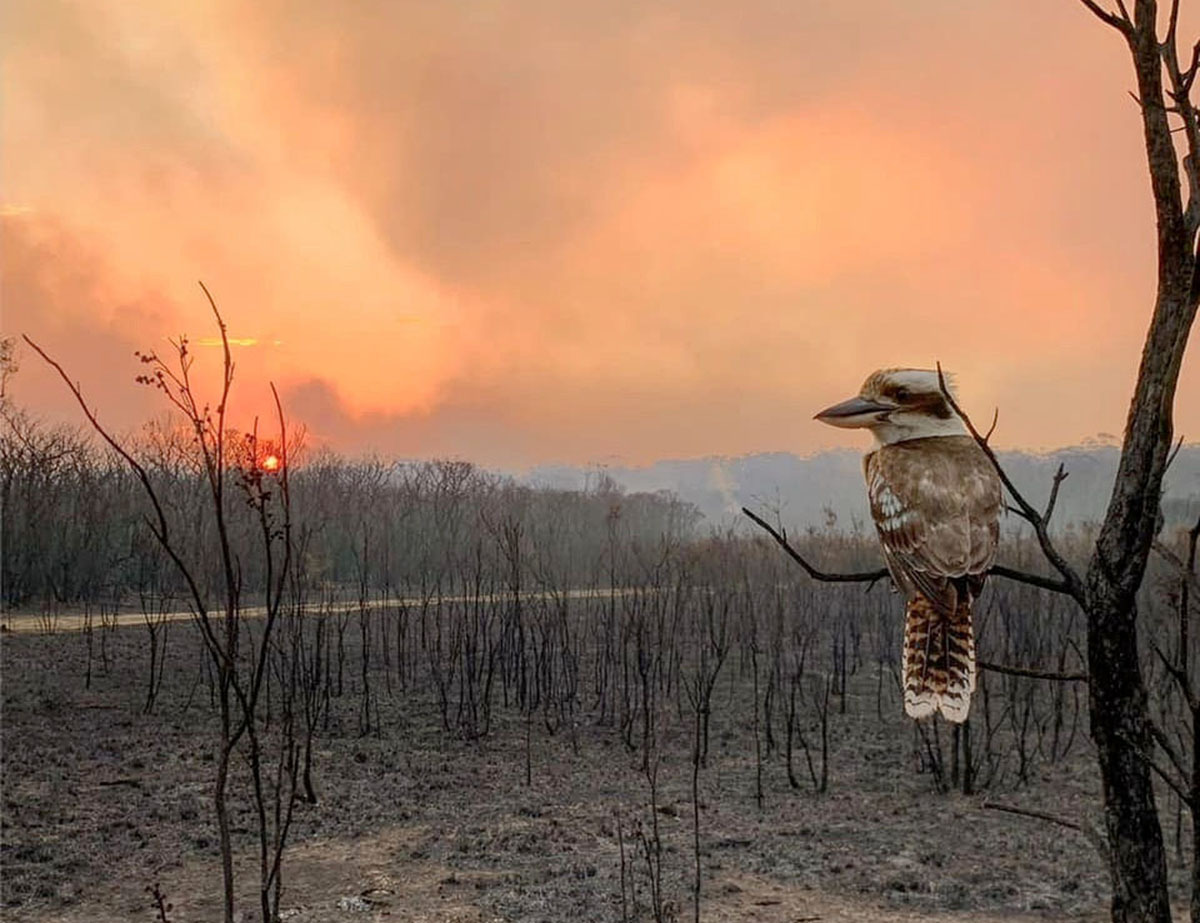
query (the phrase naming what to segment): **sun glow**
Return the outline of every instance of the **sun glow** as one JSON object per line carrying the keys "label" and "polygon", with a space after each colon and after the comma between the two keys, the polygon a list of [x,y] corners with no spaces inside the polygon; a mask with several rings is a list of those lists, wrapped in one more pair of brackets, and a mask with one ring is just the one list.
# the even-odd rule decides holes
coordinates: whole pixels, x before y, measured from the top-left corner
{"label": "sun glow", "polygon": [[[223,347],[227,341],[229,346],[244,347],[251,347],[259,344],[258,338],[242,338],[230,337],[225,340],[219,337],[202,337],[195,341],[197,346],[213,348],[218,347]],[[270,345],[279,345],[280,341],[274,340]]]}
{"label": "sun glow", "polygon": [[261,467],[264,471],[271,472],[277,472],[281,467],[281,460],[276,454],[269,454],[262,459],[261,463]]}

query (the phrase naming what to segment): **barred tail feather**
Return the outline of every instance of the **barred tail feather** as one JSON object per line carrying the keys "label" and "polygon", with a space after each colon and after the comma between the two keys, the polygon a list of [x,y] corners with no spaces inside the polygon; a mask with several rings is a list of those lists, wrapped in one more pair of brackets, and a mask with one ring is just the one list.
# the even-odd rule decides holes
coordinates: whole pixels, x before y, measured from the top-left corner
{"label": "barred tail feather", "polygon": [[951,614],[940,611],[923,595],[917,594],[907,604],[902,661],[905,712],[911,717],[921,719],[939,711],[947,721],[962,723],[968,716],[971,695],[975,689],[976,671],[970,596],[964,593]]}

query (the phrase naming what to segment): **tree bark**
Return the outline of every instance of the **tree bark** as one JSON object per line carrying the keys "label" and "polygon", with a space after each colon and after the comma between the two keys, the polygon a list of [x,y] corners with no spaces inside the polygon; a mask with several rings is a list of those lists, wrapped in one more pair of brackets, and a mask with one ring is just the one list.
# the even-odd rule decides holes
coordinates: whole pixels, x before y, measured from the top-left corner
{"label": "tree bark", "polygon": [[1112,879],[1112,918],[1115,923],[1150,921],[1168,923],[1171,919],[1168,899],[1165,852],[1146,755],[1154,751],[1147,716],[1147,699],[1137,658],[1136,608],[1122,606],[1116,599],[1093,596],[1089,611],[1088,648],[1090,683],[1091,729],[1101,773],[1106,833],[1110,847],[1110,872]]}
{"label": "tree bark", "polygon": [[1127,420],[1121,457],[1110,503],[1089,564],[1085,583],[1092,732],[1102,778],[1105,821],[1111,852],[1113,923],[1170,921],[1165,854],[1148,761],[1154,746],[1138,652],[1136,598],[1159,521],[1161,488],[1173,437],[1172,409],[1179,372],[1196,309],[1193,281],[1197,272],[1192,230],[1184,210],[1178,163],[1168,118],[1168,106],[1162,82],[1164,48],[1157,36],[1157,4],[1151,0],[1137,0],[1132,19],[1120,23],[1134,63],[1156,219],[1157,241],[1157,294]]}

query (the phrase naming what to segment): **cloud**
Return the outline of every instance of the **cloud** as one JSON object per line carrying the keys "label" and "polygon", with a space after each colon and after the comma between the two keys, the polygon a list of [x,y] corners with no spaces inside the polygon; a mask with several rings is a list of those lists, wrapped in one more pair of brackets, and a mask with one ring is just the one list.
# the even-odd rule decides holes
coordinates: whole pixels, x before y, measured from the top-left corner
{"label": "cloud", "polygon": [[[96,408],[102,422],[119,432],[134,429],[155,411],[153,396],[133,382],[140,369],[133,352],[156,346],[143,338],[144,332],[160,328],[173,309],[159,294],[147,290],[136,294],[114,283],[104,259],[54,222],[31,217],[0,217],[0,269],[3,336],[29,335],[66,369],[71,378],[79,382],[90,405]],[[37,414],[80,424],[84,422],[70,394],[54,372],[20,341],[17,345],[18,372],[9,384],[12,400]]]}
{"label": "cloud", "polygon": [[[3,70],[6,191],[21,227],[54,228],[63,244],[15,317],[22,324],[110,331],[93,346],[124,350],[130,340],[213,333],[195,278],[209,284],[236,340],[260,343],[236,352],[247,414],[273,379],[334,445],[521,462],[814,448],[846,437],[807,420],[878,366],[943,362],[959,371],[965,398],[1003,405],[1007,444],[1046,444],[1120,428],[1150,306],[1153,233],[1136,114],[1124,93],[1130,77],[1123,50],[1086,13],[1062,4],[1031,14],[1018,4],[774,3],[473,3],[183,2],[101,9],[53,0],[17,0]],[[1179,428],[1200,430],[1196,363],[1188,361],[1180,389]],[[88,281],[86,299],[55,296],[55,275]],[[117,304],[138,304],[137,331],[114,320]]]}
{"label": "cloud", "polygon": [[386,457],[487,459],[487,464],[519,467],[528,462],[527,440],[539,434],[522,427],[519,421],[510,418],[506,407],[484,399],[474,400],[464,395],[442,402],[434,412],[411,411],[407,412],[353,411],[333,382],[318,377],[292,383],[283,391],[282,398],[290,418],[304,423],[309,443],[352,453],[380,454]]}

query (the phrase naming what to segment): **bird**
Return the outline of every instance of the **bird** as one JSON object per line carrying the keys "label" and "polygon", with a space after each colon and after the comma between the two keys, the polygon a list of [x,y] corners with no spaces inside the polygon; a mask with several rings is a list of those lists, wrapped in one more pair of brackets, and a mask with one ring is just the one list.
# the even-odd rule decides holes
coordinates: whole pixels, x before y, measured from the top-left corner
{"label": "bird", "polygon": [[819,412],[814,419],[835,427],[870,429],[877,446],[862,459],[870,508],[893,585],[907,597],[902,659],[903,698],[906,715],[919,720],[939,712],[946,720],[959,724],[967,719],[977,674],[971,612],[994,560],[999,538],[999,516],[1003,508],[1002,485],[993,465],[946,397],[937,370],[887,367],[869,375],[858,395]]}

